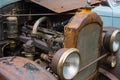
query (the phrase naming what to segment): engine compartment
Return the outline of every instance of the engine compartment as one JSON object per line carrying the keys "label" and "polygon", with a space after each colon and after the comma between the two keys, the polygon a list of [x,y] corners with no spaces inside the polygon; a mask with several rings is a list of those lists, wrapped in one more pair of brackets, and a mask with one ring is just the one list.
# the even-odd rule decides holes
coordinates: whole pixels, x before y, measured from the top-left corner
{"label": "engine compartment", "polygon": [[[99,16],[95,13],[86,10],[82,13],[81,9],[69,11],[62,13],[56,13],[46,8],[31,2],[22,0],[8,5],[1,8],[0,11],[0,55],[1,61],[2,63],[6,62],[7,58],[5,57],[12,57],[12,60],[16,59],[19,63],[19,57],[15,57],[18,56],[23,57],[29,60],[30,60],[34,61],[29,63],[31,63],[39,65],[43,69],[45,69],[45,71],[50,72],[57,80],[62,79],[69,80],[74,78],[75,80],[82,79],[86,79],[92,75],[96,76],[97,70],[99,66],[98,61],[101,60],[100,63],[106,63],[108,67],[109,66],[115,67],[116,63],[116,57],[114,54],[119,48],[119,44],[118,39],[120,31],[115,29],[115,31],[104,30],[102,31],[103,25],[102,27],[102,22]],[[10,61],[9,59],[7,64],[11,64],[11,59]],[[113,41],[111,42],[111,37],[112,37]],[[24,61],[25,60],[21,58],[21,62],[22,60]],[[14,65],[15,64],[17,63],[13,61]],[[113,49],[113,46],[115,46],[115,49]],[[115,39],[116,42],[114,42]],[[115,36],[112,35],[114,34]],[[26,62],[25,65],[27,64]],[[19,67],[22,65],[18,66]],[[91,80],[94,78],[90,79]]]}
{"label": "engine compartment", "polygon": [[[1,52],[0,57],[19,56],[24,57],[33,61],[38,64],[39,64],[45,69],[52,73],[53,75],[58,76],[51,70],[50,66],[53,56],[59,49],[63,48],[64,42],[63,43],[64,35],[64,27],[69,21],[73,14],[69,14],[69,16],[66,12],[65,14],[60,14],[54,13],[51,11],[41,6],[28,2],[21,1],[13,4],[11,4],[2,8],[1,11],[2,14],[6,14],[0,18],[1,22],[0,26],[1,34],[0,44],[1,48]],[[10,15],[6,13],[10,13],[11,17]],[[61,17],[64,15],[66,17]]]}

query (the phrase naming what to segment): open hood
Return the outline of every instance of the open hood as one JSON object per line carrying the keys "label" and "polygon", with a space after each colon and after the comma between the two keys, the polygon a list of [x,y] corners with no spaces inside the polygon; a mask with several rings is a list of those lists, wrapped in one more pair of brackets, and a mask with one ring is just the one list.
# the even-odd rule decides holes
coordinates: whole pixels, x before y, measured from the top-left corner
{"label": "open hood", "polygon": [[29,0],[31,1],[38,4],[51,10],[58,13],[64,12],[72,10],[79,8],[84,7],[88,5],[88,1],[89,2],[92,4],[98,2],[98,0]]}

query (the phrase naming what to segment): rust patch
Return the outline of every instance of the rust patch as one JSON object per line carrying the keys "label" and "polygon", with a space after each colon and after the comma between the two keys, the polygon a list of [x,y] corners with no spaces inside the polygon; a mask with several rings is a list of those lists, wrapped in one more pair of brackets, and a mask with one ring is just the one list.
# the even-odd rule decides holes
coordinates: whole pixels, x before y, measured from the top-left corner
{"label": "rust patch", "polygon": [[[102,36],[102,22],[99,16],[95,13],[92,12],[88,13],[78,12],[75,14],[76,15],[72,17],[72,18],[66,26],[65,25],[64,32],[64,37],[65,35],[64,40],[64,47],[66,48],[70,48],[71,47],[75,48],[77,44],[77,40],[78,34],[81,29],[87,25],[91,23],[98,23],[101,27],[101,33],[100,33]],[[101,45],[101,40],[99,41],[100,43]]]}
{"label": "rust patch", "polygon": [[[20,57],[16,57],[13,59],[13,57],[4,57],[6,58],[1,58],[0,61],[0,74],[8,80],[56,80],[56,78],[51,74],[38,65],[34,62],[24,58]],[[12,58],[13,60],[11,60]]]}
{"label": "rust patch", "polygon": [[[31,1],[45,7],[49,9],[58,13],[64,12],[76,9],[86,7],[88,4],[88,0],[76,0],[78,1],[74,0],[69,0],[71,1],[67,0],[29,0]],[[99,0],[90,0],[89,3],[93,4],[98,3],[99,3]]]}
{"label": "rust patch", "polygon": [[33,71],[39,71],[39,69],[34,65],[30,63],[26,63],[23,67],[28,70]]}

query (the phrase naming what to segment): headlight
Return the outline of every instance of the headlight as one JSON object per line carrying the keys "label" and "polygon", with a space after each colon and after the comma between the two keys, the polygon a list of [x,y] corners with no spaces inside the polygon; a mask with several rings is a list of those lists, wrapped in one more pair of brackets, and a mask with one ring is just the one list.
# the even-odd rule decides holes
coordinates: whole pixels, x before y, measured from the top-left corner
{"label": "headlight", "polygon": [[119,41],[115,41],[117,40],[113,41],[112,45],[111,46],[113,50],[113,52],[114,52],[118,51],[119,47]]}
{"label": "headlight", "polygon": [[67,49],[63,48],[64,49],[61,49],[55,53],[54,57],[53,58],[51,66],[52,64],[51,69],[52,67],[53,71],[57,73],[62,80],[66,79],[67,80],[74,78],[78,72],[80,67],[80,55],[78,50],[74,48]]}
{"label": "headlight", "polygon": [[104,41],[104,46],[108,51],[113,52],[117,52],[119,50],[120,46],[120,30],[114,30],[116,31],[106,33],[104,37],[103,43]]}
{"label": "headlight", "polygon": [[112,56],[109,56],[105,59],[107,59],[106,62],[108,65],[109,66],[112,68],[114,68],[117,64],[117,60],[116,56],[110,55]]}

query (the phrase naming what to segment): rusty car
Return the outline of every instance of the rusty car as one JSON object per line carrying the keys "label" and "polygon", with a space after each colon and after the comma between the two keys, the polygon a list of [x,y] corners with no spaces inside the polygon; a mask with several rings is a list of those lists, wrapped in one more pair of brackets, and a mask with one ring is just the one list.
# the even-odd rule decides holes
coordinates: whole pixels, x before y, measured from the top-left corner
{"label": "rusty car", "polygon": [[72,0],[0,0],[0,80],[120,80],[120,70],[119,66],[120,66],[119,56],[120,50],[119,52],[120,46],[120,29],[111,27],[105,28],[103,26],[103,22],[100,17],[100,16],[90,10],[93,8],[93,4],[100,2],[97,0],[76,0],[78,1]]}

